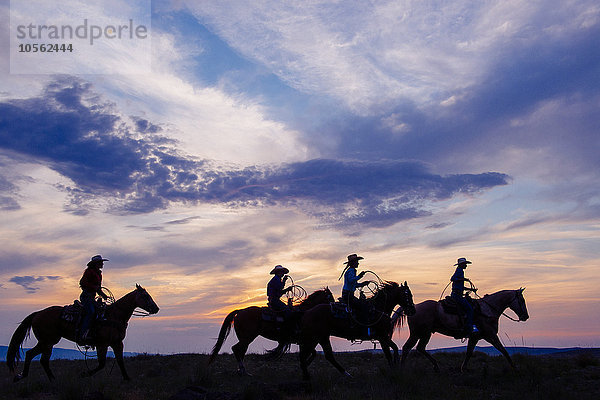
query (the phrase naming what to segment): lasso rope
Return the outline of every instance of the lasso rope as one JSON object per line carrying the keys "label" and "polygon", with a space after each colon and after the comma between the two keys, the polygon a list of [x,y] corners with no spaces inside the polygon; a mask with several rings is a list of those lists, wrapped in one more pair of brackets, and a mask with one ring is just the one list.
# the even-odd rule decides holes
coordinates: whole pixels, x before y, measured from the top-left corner
{"label": "lasso rope", "polygon": [[[380,290],[384,285],[383,280],[374,272],[370,270],[365,270],[363,275],[369,273],[376,277],[377,281],[371,280],[367,280],[368,284],[358,289],[361,294],[364,294],[364,287],[366,286],[370,293],[375,296],[381,294]],[[356,323],[361,326],[365,327],[369,327],[377,325],[383,317],[384,313],[378,310],[374,310],[379,312],[379,316],[375,322],[369,323],[363,323],[354,316],[352,312],[349,313],[351,319]],[[375,288],[371,288],[370,285],[372,282],[375,286]],[[350,307],[348,299],[346,299],[346,304]],[[370,297],[370,299],[374,297]]]}
{"label": "lasso rope", "polygon": [[286,297],[289,301],[291,298],[292,303],[297,303],[301,302],[306,299],[307,293],[305,289],[301,286],[294,283],[293,279],[290,275],[286,275],[289,279],[291,281],[291,285],[286,288],[287,292],[286,293]]}

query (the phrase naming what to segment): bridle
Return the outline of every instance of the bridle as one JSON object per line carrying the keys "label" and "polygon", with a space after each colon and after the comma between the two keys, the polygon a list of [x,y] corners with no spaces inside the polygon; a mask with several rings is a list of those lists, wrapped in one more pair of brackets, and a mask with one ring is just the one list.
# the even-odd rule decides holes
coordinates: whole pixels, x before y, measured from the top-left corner
{"label": "bridle", "polygon": [[[491,309],[498,313],[515,322],[519,322],[523,321],[519,315],[519,313],[517,313],[518,320],[510,316],[503,311],[501,311],[485,300],[485,299],[480,296],[475,292],[476,296],[483,302],[488,305]],[[516,299],[519,306],[520,311],[523,311],[523,305],[521,299],[519,296],[520,293],[522,296],[522,291],[520,288],[519,290],[515,290],[514,294],[514,298],[507,304],[512,304]]]}

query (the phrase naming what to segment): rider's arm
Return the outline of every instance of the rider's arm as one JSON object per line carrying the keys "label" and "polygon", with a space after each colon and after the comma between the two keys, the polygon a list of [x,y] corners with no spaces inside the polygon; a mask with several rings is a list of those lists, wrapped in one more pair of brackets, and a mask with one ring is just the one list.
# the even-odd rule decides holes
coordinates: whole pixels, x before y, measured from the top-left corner
{"label": "rider's arm", "polygon": [[97,290],[97,294],[101,296],[105,301],[108,297],[102,290],[100,286]]}

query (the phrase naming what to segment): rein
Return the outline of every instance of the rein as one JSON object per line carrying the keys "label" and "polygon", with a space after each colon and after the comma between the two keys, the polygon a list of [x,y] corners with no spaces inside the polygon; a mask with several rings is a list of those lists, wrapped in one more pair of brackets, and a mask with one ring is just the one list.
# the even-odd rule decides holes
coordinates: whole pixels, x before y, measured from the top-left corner
{"label": "rein", "polygon": [[[475,292],[476,297],[486,304],[496,312],[515,322],[521,322],[521,320],[519,316],[518,319],[515,319],[504,312],[499,310]],[[509,303],[509,304],[513,302],[514,300],[518,298],[518,296],[516,292],[515,292],[514,296],[515,296]]]}

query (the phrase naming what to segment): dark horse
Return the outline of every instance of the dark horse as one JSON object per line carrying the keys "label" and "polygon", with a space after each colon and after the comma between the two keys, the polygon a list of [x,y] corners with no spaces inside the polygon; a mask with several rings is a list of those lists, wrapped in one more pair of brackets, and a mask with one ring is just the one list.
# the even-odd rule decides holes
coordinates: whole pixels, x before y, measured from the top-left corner
{"label": "dark horse", "polygon": [[[466,356],[460,370],[465,370],[468,361],[472,354],[476,344],[481,339],[486,340],[505,356],[511,366],[514,367],[512,360],[497,335],[499,318],[508,307],[516,313],[520,321],[526,321],[529,317],[523,294],[523,288],[516,290],[504,290],[476,299],[480,309],[480,315],[476,315],[479,332],[469,336]],[[440,302],[433,300],[428,300],[416,305],[416,313],[408,318],[410,335],[402,349],[402,366],[405,365],[406,358],[411,349],[417,344],[417,350],[428,358],[434,366],[435,371],[440,371],[437,362],[425,349],[433,333],[437,332],[457,338],[464,337],[462,331],[463,325],[458,315],[450,314],[445,312]],[[393,317],[399,317],[395,322],[401,321],[405,315],[396,315]]]}
{"label": "dark horse", "polygon": [[[289,345],[297,341],[288,329],[281,329],[281,324],[273,321],[264,321],[262,315],[264,310],[269,309],[266,307],[251,306],[243,309],[235,310],[228,314],[224,321],[220,330],[218,339],[212,350],[208,364],[212,363],[220,350],[231,329],[232,323],[233,325],[239,342],[231,347],[238,363],[238,373],[248,375],[243,362],[244,357],[250,343],[260,336],[279,342],[277,348],[269,352],[275,355],[280,354],[287,349]],[[334,301],[331,291],[327,287],[311,294],[304,301],[298,305],[298,311],[304,312],[319,304],[328,304]]]}
{"label": "dark horse", "polygon": [[[406,282],[400,285],[395,282],[388,282],[383,284],[367,302],[373,310],[370,314],[374,316],[374,321],[365,326],[352,318],[336,316],[330,304],[317,306],[306,312],[302,318],[301,322],[300,361],[304,379],[309,380],[308,366],[314,358],[316,345],[320,344],[327,360],[344,375],[350,376],[342,366],[335,360],[329,336],[334,336],[352,340],[378,340],[388,361],[392,365],[398,361],[398,348],[391,338],[393,327],[391,323],[390,315],[395,305],[400,305],[406,314],[411,315],[415,310],[411,292]],[[394,358],[392,359],[390,348],[394,350]]]}
{"label": "dark horse", "polygon": [[[22,321],[12,336],[7,352],[6,361],[11,372],[15,372],[16,363],[20,358],[20,347],[32,328],[38,342],[33,348],[27,351],[24,365],[23,372],[14,376],[15,381],[27,377],[32,359],[41,353],[40,362],[50,380],[55,378],[49,367],[49,362],[53,346],[63,337],[72,341],[76,341],[76,324],[65,320],[61,317],[63,306],[52,306],[45,309],[32,313]],[[136,284],[136,289],[121,298],[106,308],[104,316],[107,320],[98,321],[95,331],[94,343],[97,348],[98,367],[89,372],[90,376],[105,367],[107,350],[109,346],[112,348],[124,379],[129,380],[123,361],[123,340],[126,334],[127,324],[137,306],[151,314],[157,313],[160,309],[145,289]]]}

